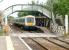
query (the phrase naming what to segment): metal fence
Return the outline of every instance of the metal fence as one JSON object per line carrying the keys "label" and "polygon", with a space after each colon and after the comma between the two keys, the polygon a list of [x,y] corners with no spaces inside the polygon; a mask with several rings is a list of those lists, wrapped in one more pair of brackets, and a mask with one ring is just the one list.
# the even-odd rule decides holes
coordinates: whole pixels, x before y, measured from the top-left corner
{"label": "metal fence", "polygon": [[50,23],[50,29],[51,31],[60,35],[61,33],[61,35],[65,33],[65,29],[64,26],[59,26],[59,25],[55,23],[56,24]]}

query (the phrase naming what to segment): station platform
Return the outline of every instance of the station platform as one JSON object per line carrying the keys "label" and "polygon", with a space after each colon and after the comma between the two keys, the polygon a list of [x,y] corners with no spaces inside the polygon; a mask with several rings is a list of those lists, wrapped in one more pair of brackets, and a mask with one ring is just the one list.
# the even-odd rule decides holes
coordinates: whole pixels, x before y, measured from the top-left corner
{"label": "station platform", "polygon": [[11,36],[15,36],[26,37],[59,37],[53,34],[51,34],[39,33],[21,33],[17,34],[13,33],[9,35]]}
{"label": "station platform", "polygon": [[7,50],[6,43],[6,37],[4,36],[0,36],[0,50]]}
{"label": "station platform", "polygon": [[6,36],[1,36],[0,39],[0,50],[29,50],[19,39],[18,37],[14,37]]}
{"label": "station platform", "polygon": [[[40,37],[41,38],[37,37],[27,37],[13,36],[0,36],[0,50],[38,50],[36,49],[41,50],[41,49],[46,50],[46,49],[53,50],[68,50],[69,49],[69,45],[67,44],[69,44],[69,40],[68,37],[64,39],[65,38],[57,37],[59,38],[54,38]],[[41,42],[41,40],[42,40],[42,41]]]}

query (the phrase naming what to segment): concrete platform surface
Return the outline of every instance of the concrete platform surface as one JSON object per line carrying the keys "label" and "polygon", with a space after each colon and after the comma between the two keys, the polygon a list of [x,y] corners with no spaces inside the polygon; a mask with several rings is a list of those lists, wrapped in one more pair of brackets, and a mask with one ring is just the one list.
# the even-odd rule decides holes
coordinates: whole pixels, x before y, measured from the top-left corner
{"label": "concrete platform surface", "polygon": [[6,43],[6,37],[4,36],[0,36],[0,50],[7,50]]}

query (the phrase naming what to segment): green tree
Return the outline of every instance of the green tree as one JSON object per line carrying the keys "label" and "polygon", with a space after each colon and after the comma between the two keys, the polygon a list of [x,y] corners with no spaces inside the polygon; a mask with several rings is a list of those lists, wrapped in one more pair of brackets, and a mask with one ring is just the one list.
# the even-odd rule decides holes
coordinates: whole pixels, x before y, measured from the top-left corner
{"label": "green tree", "polygon": [[8,16],[8,22],[12,22],[14,18],[13,16]]}
{"label": "green tree", "polygon": [[60,16],[61,14],[63,19],[64,19],[64,17],[66,14],[69,15],[69,0],[48,0],[46,4],[46,5],[49,9],[52,13],[53,11],[54,17],[58,17],[56,15]]}
{"label": "green tree", "polygon": [[54,24],[55,24],[55,18],[53,10],[53,4],[57,2],[57,0],[49,0],[45,3],[47,4],[43,7],[47,7],[45,8],[51,12],[51,18]]}
{"label": "green tree", "polygon": [[58,0],[58,3],[54,3],[53,6],[53,12],[56,14],[64,16],[63,17],[67,14],[69,14],[69,0]]}
{"label": "green tree", "polygon": [[[51,2],[51,5],[48,4],[48,6],[50,6],[49,8],[51,8],[52,12],[54,13],[55,17],[58,17],[56,15],[61,16],[61,18],[62,18],[63,22],[62,23],[64,25],[64,18],[66,20],[65,16],[66,17],[66,15],[69,15],[69,0],[55,0],[55,2]],[[66,33],[68,33],[68,30],[67,29],[68,29],[68,26],[65,24]],[[54,0],[51,0],[51,1],[54,1]],[[53,6],[51,6],[52,4]],[[48,2],[49,3],[50,1]],[[68,23],[68,22],[65,22]],[[54,8],[52,9],[52,8]],[[67,20],[69,20],[67,19]],[[52,8],[51,7],[52,7]],[[67,29],[66,28],[67,28]]]}
{"label": "green tree", "polygon": [[[21,17],[28,15],[28,12],[18,12],[18,16]],[[21,9],[21,11],[22,11],[22,10]]]}
{"label": "green tree", "polygon": [[62,18],[61,22],[62,20],[62,24],[64,24],[65,15],[69,15],[69,0],[58,0],[58,2],[53,4],[53,11],[56,18],[57,16],[56,17],[57,13],[59,17],[61,15],[62,15],[61,19]]}
{"label": "green tree", "polygon": [[39,4],[39,0],[35,1],[36,0],[32,0],[32,5]]}
{"label": "green tree", "polygon": [[32,0],[32,5],[35,5],[36,4],[34,0]]}

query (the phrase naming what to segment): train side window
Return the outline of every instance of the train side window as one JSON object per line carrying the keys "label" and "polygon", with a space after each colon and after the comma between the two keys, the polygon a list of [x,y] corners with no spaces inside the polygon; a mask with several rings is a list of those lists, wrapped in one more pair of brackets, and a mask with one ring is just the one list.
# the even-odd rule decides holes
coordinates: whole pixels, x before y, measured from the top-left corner
{"label": "train side window", "polygon": [[22,19],[23,22],[25,22],[25,19]]}

